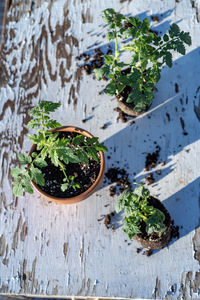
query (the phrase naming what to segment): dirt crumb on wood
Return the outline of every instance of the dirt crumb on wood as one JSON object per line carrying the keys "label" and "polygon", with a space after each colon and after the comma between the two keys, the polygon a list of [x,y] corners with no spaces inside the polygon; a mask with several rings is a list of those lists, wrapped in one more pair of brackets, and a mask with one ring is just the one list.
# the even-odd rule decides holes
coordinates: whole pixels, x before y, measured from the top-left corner
{"label": "dirt crumb on wood", "polygon": [[150,257],[153,253],[153,250],[151,249],[147,250],[146,250],[141,254],[148,256],[146,257]]}
{"label": "dirt crumb on wood", "polygon": [[147,177],[145,177],[145,181],[146,180],[148,185],[150,185],[154,183],[155,181],[155,180],[152,173],[150,173],[150,175],[149,173]]}
{"label": "dirt crumb on wood", "polygon": [[118,107],[117,107],[113,109],[115,110],[114,111],[118,112],[117,121],[117,123],[120,119],[123,123],[126,123],[128,121],[127,117],[129,116],[127,115]]}
{"label": "dirt crumb on wood", "polygon": [[159,22],[160,20],[158,16],[154,15],[155,16],[151,16],[152,21],[154,21]]}
{"label": "dirt crumb on wood", "polygon": [[111,228],[110,227],[111,218],[110,214],[108,214],[105,216],[104,223],[107,229]]}
{"label": "dirt crumb on wood", "polygon": [[156,151],[155,151],[152,153],[148,153],[146,157],[145,165],[145,169],[147,172],[150,168],[154,168],[157,165],[158,161],[158,159],[160,152],[161,149],[159,145],[156,146]]}
{"label": "dirt crumb on wood", "polygon": [[113,168],[108,169],[108,170],[105,174],[106,178],[108,179],[110,183],[115,183],[115,186],[111,186],[109,190],[110,192],[110,196],[118,195],[122,193],[125,190],[130,188],[130,183],[129,181],[127,172],[123,169],[113,167]]}
{"label": "dirt crumb on wood", "polygon": [[177,83],[175,83],[175,92],[178,93],[179,91],[179,87]]}
{"label": "dirt crumb on wood", "polygon": [[169,113],[166,113],[167,118],[170,123],[170,117]]}

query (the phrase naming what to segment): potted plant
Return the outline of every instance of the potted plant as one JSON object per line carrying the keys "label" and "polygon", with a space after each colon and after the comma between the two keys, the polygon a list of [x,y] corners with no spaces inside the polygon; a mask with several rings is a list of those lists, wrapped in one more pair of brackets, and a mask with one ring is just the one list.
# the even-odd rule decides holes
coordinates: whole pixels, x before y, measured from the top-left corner
{"label": "potted plant", "polygon": [[49,200],[59,203],[72,203],[80,201],[91,195],[99,186],[103,178],[105,166],[104,156],[103,152],[108,150],[103,144],[98,142],[98,138],[86,131],[79,128],[70,126],[62,127],[60,123],[50,118],[50,113],[55,111],[61,104],[48,101],[41,101],[37,106],[32,109],[29,114],[34,118],[28,124],[28,128],[38,128],[36,134],[28,134],[28,137],[33,144],[28,154],[19,153],[18,157],[21,167],[16,167],[11,171],[11,175],[16,179],[13,183],[13,192],[15,196],[21,196],[24,191],[33,194],[33,187],[42,195]]}
{"label": "potted plant", "polygon": [[[135,17],[127,17],[114,11],[115,10],[110,8],[105,10],[103,18],[106,24],[108,24],[109,31],[106,36],[109,42],[114,40],[115,46],[115,50],[114,55],[104,55],[104,65],[94,70],[97,79],[100,80],[105,77],[110,80],[104,90],[107,95],[111,96],[116,95],[118,104],[122,111],[131,116],[136,116],[147,110],[150,106],[154,96],[153,92],[156,88],[155,87],[161,76],[161,69],[165,64],[171,68],[172,66],[172,52],[178,52],[183,55],[185,54],[185,44],[191,45],[191,38],[188,32],[181,31],[177,24],[173,23],[170,27],[169,31],[161,37],[151,30],[148,18],[146,18],[142,21]],[[132,53],[128,61],[121,60],[121,54],[126,52]],[[118,42],[118,38],[121,38],[122,45],[119,49]]]}
{"label": "potted plant", "polygon": [[162,203],[157,199],[151,196],[150,195],[149,190],[144,187],[143,184],[139,184],[139,186],[135,188],[134,193],[129,190],[125,190],[119,198],[116,204],[116,212],[118,213],[124,209],[125,217],[123,220],[125,226],[123,230],[128,236],[131,240],[134,236],[136,240],[140,242],[143,247],[149,249],[158,249],[167,246],[170,241],[172,233],[172,224],[171,219],[169,213]]}

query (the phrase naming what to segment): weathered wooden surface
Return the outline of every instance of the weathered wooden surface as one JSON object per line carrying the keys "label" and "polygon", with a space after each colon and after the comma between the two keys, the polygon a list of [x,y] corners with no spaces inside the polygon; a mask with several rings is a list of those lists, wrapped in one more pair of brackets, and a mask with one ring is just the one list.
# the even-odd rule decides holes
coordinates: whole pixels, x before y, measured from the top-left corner
{"label": "weathered wooden surface", "polygon": [[[1,55],[0,91],[0,137],[1,187],[0,210],[0,293],[13,294],[113,297],[177,299],[200,299],[200,275],[199,271],[200,247],[199,213],[200,201],[199,159],[200,149],[199,135],[200,129],[200,54],[199,41],[200,30],[198,1],[183,0],[179,1],[172,0],[154,1],[129,0],[95,1],[90,0],[24,1],[8,1],[7,23]],[[146,153],[155,151],[156,143],[161,147],[160,161],[165,160],[167,165],[159,164],[153,172],[157,182],[150,187],[152,195],[158,195],[170,212],[176,225],[180,226],[180,239],[172,242],[168,248],[156,252],[150,257],[135,253],[139,245],[134,241],[128,246],[125,235],[120,228],[114,231],[106,229],[102,221],[97,221],[101,216],[113,211],[117,199],[109,196],[109,186],[104,184],[99,191],[82,203],[68,206],[49,203],[37,194],[29,195],[15,199],[12,194],[11,187],[10,169],[17,164],[16,155],[21,149],[28,151],[30,143],[25,136],[29,119],[27,112],[40,99],[44,99],[62,102],[62,106],[56,116],[63,125],[73,125],[80,126],[98,136],[109,148],[111,159],[107,159],[107,169],[113,165],[127,169],[131,179],[138,181],[146,176],[144,169]],[[190,31],[193,43],[184,57],[175,56],[175,63],[172,69],[164,68],[152,108],[147,114],[136,119],[134,124],[117,122],[117,113],[112,109],[117,106],[115,100],[99,93],[105,85],[80,70],[76,56],[85,51],[92,51],[97,47],[107,45],[103,36],[106,32],[101,17],[102,10],[108,7],[112,7],[119,11],[141,17],[159,15],[160,22],[153,22],[154,29],[163,34],[172,22],[177,22],[183,30]],[[179,92],[175,93],[175,82],[179,87]],[[105,130],[100,129],[106,122],[108,126]],[[161,176],[156,174],[156,170],[162,170]],[[87,123],[81,123],[84,118],[88,118]]]}

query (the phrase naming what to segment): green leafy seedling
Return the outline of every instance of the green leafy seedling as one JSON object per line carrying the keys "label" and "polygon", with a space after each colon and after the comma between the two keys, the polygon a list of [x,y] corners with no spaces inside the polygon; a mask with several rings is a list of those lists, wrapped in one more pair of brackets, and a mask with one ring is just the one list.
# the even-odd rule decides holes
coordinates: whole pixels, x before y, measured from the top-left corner
{"label": "green leafy seedling", "polygon": [[[161,76],[161,69],[165,64],[171,68],[173,63],[172,60],[172,53],[177,52],[183,55],[186,54],[185,45],[191,45],[191,38],[189,32],[181,31],[178,25],[174,23],[171,25],[169,31],[161,37],[151,30],[148,18],[141,21],[136,17],[127,17],[117,12],[113,9],[110,8],[103,11],[103,18],[106,24],[108,24],[108,32],[106,37],[109,42],[114,40],[115,46],[115,50],[114,55],[104,55],[105,64],[101,67],[94,70],[97,79],[100,80],[106,77],[111,80],[105,87],[105,93],[110,96],[117,95],[119,99],[133,104],[135,111],[139,112],[144,110],[150,106],[154,97],[153,92],[156,88],[155,87]],[[120,55],[125,52],[130,52],[131,56],[130,60],[126,61],[121,60]],[[127,91],[128,96],[125,100],[122,94],[125,88]],[[120,40],[127,43],[119,48],[118,41]]]}
{"label": "green leafy seedling", "polygon": [[24,191],[33,194],[33,188],[31,184],[31,180],[41,186],[45,186],[45,180],[42,172],[42,168],[47,166],[47,158],[49,158],[54,166],[60,168],[64,175],[63,183],[60,190],[65,191],[70,188],[77,189],[81,187],[80,183],[76,182],[75,177],[66,173],[67,164],[72,163],[83,163],[88,166],[91,157],[96,161],[99,161],[98,151],[107,151],[107,149],[103,143],[99,143],[97,138],[87,138],[81,134],[74,137],[71,142],[68,138],[59,138],[59,133],[50,131],[50,129],[54,129],[62,125],[58,122],[50,118],[50,113],[56,111],[62,104],[48,101],[41,101],[37,106],[32,109],[29,114],[34,118],[28,123],[28,128],[37,129],[35,134],[28,134],[29,140],[36,145],[36,151],[31,154],[31,156],[23,153],[18,153],[18,159],[22,167],[16,167],[12,169],[11,174],[15,179],[13,183],[13,192],[15,196],[21,196]]}
{"label": "green leafy seedling", "polygon": [[123,230],[128,236],[131,240],[135,234],[141,233],[141,223],[144,222],[146,226],[146,231],[147,235],[152,235],[150,234],[157,233],[160,237],[166,229],[166,227],[164,223],[165,219],[165,215],[158,209],[148,204],[148,199],[150,195],[149,190],[144,187],[143,184],[139,184],[135,189],[134,193],[129,190],[125,190],[119,198],[116,204],[115,210],[118,213],[124,210],[125,217],[123,220],[125,226]]}

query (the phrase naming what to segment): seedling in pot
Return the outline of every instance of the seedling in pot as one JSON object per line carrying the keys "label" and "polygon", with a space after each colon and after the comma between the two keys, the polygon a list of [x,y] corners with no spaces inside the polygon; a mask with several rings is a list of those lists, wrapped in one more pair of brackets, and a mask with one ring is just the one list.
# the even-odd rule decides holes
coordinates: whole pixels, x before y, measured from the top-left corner
{"label": "seedling in pot", "polygon": [[99,143],[97,137],[88,138],[81,134],[76,135],[73,138],[59,137],[60,132],[55,132],[51,129],[56,129],[57,127],[61,127],[61,124],[50,118],[50,113],[55,111],[62,104],[48,101],[41,101],[37,106],[32,109],[29,114],[34,118],[28,123],[28,127],[34,129],[38,128],[34,134],[29,134],[27,135],[31,142],[36,145],[36,150],[30,154],[18,153],[18,158],[21,165],[20,167],[16,167],[12,169],[11,174],[15,179],[13,183],[13,192],[15,196],[21,196],[24,191],[33,194],[33,188],[31,184],[31,181],[41,186],[45,186],[45,178],[42,169],[48,165],[48,161],[50,160],[51,164],[62,171],[63,175],[63,182],[60,187],[63,192],[71,188],[75,190],[81,187],[80,183],[76,181],[75,175],[67,175],[66,171],[68,164],[81,164],[88,165],[90,160],[99,161],[98,151],[107,151],[107,149],[103,143]]}
{"label": "seedling in pot", "polygon": [[125,190],[119,198],[116,204],[115,208],[117,213],[124,210],[125,217],[123,220],[124,226],[123,230],[128,236],[131,240],[134,236],[145,248],[154,249],[161,248],[167,245],[171,238],[171,233],[172,225],[170,216],[167,210],[159,200],[154,198],[150,196],[149,190],[144,187],[143,184],[139,184],[139,186],[135,188],[134,192],[129,190]]}
{"label": "seedling in pot", "polygon": [[[186,54],[185,45],[191,45],[191,38],[189,32],[181,31],[178,25],[174,23],[171,25],[169,31],[161,37],[151,30],[148,18],[146,18],[142,21],[135,17],[126,17],[122,14],[116,13],[114,9],[105,9],[103,18],[106,24],[108,24],[109,31],[106,36],[108,41],[114,41],[115,45],[115,51],[114,55],[104,55],[105,62],[102,67],[94,70],[97,79],[100,80],[105,77],[111,80],[110,81],[105,88],[105,93],[110,96],[116,95],[119,101],[132,106],[135,112],[146,111],[151,104],[154,96],[153,92],[158,81],[160,80],[162,67],[166,64],[170,69],[172,66],[172,52],[178,52],[183,55]],[[132,57],[127,61],[122,60],[120,55],[125,52],[130,52]],[[127,42],[120,47],[119,47],[119,37],[121,42]]]}

